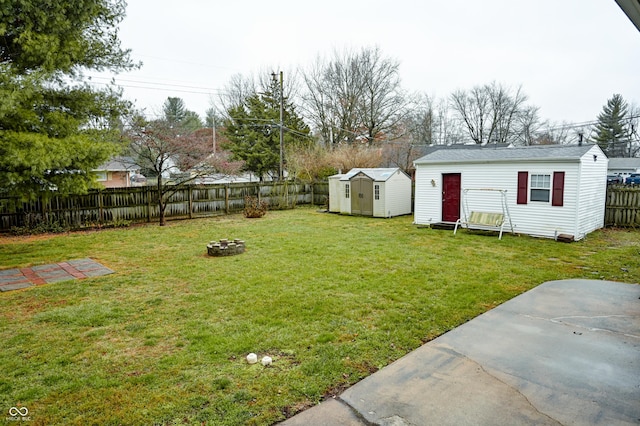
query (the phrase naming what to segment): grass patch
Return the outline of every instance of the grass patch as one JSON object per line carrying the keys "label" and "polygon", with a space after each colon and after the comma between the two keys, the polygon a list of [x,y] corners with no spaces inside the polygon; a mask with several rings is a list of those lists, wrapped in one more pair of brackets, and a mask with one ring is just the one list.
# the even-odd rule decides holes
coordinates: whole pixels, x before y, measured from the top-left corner
{"label": "grass patch", "polygon": [[[548,240],[506,235],[501,242],[495,237],[415,228],[410,217],[379,219],[322,214],[308,208],[271,212],[259,220],[248,220],[240,215],[128,228],[33,237],[3,237],[0,241],[0,264],[7,269],[92,257],[117,273],[87,280],[63,282],[0,294],[0,411],[19,405],[28,407],[33,424],[272,424],[364,378],[427,341],[546,281],[569,278],[603,279],[635,283],[640,281],[640,235],[637,231],[602,230],[577,243],[563,244]],[[206,256],[206,243],[222,238],[241,238],[247,242],[246,252],[238,256],[218,258]],[[271,356],[275,362],[269,367],[244,362],[248,352]]]}

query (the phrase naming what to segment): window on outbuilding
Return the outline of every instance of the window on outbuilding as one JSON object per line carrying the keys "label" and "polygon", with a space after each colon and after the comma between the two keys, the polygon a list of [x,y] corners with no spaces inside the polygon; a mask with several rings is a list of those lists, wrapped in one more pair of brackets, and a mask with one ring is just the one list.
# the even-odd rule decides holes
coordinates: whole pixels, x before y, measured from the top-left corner
{"label": "window on outbuilding", "polygon": [[531,186],[530,199],[531,201],[548,202],[550,201],[551,185],[551,176],[547,174],[531,174]]}
{"label": "window on outbuilding", "polygon": [[347,200],[350,196],[350,187],[348,183],[346,184],[345,185],[345,198],[347,198]]}
{"label": "window on outbuilding", "polygon": [[565,172],[553,172],[553,179],[550,174],[532,174],[530,178],[528,172],[520,171],[518,173],[517,204],[526,204],[530,201],[543,202],[550,202],[554,206],[563,206],[564,202],[564,190]]}
{"label": "window on outbuilding", "polygon": [[375,185],[374,188],[375,200],[379,200],[380,198],[380,187],[379,185]]}

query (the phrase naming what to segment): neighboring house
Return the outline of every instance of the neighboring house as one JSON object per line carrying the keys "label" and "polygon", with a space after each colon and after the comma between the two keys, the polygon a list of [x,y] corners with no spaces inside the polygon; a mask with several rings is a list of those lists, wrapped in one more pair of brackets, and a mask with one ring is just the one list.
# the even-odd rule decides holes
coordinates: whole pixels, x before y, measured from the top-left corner
{"label": "neighboring house", "polygon": [[606,194],[607,157],[597,145],[545,145],[539,146],[486,149],[438,149],[413,162],[416,168],[415,189],[415,224],[455,223],[463,214],[473,212],[504,213],[508,231],[511,224],[516,233],[552,238],[562,235],[578,240],[591,232],[604,226],[604,217]]}
{"label": "neighboring house", "polygon": [[333,175],[329,179],[329,211],[350,214],[378,217],[390,217],[411,214],[412,208],[411,204],[412,190],[411,178],[399,168],[355,168],[344,174]]}
{"label": "neighboring house", "polygon": [[624,182],[624,179],[633,173],[640,173],[640,158],[609,158],[608,171],[608,175],[615,175],[622,176]]}
{"label": "neighboring house", "polygon": [[127,187],[134,186],[144,185],[146,181],[143,176],[139,174],[140,168],[136,166],[131,158],[127,157],[115,157],[100,166],[94,170],[98,181],[107,188]]}

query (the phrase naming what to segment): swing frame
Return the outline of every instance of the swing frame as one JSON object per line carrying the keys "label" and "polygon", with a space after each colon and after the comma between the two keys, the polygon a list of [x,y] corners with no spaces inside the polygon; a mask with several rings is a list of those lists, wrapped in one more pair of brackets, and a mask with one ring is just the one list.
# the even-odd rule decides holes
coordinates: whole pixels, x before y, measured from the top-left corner
{"label": "swing frame", "polygon": [[[507,203],[507,190],[503,189],[487,188],[468,188],[462,190],[462,200],[463,218],[459,218],[456,222],[454,229],[454,236],[460,226],[472,230],[477,230],[494,231],[499,232],[499,239],[501,240],[504,230],[505,224],[507,221],[512,234],[515,234],[514,229]],[[468,204],[468,191],[477,192],[499,192],[501,201],[501,213],[497,212],[491,212],[474,210],[470,210]]]}

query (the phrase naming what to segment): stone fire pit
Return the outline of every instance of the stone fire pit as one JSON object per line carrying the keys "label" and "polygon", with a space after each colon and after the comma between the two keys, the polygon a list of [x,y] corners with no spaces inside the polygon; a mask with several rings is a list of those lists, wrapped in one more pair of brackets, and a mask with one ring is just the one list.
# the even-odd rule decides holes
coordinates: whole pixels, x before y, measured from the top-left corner
{"label": "stone fire pit", "polygon": [[222,239],[219,241],[211,241],[207,246],[208,255],[213,256],[227,256],[240,254],[245,252],[245,241],[238,239],[234,239],[232,242],[227,239]]}

